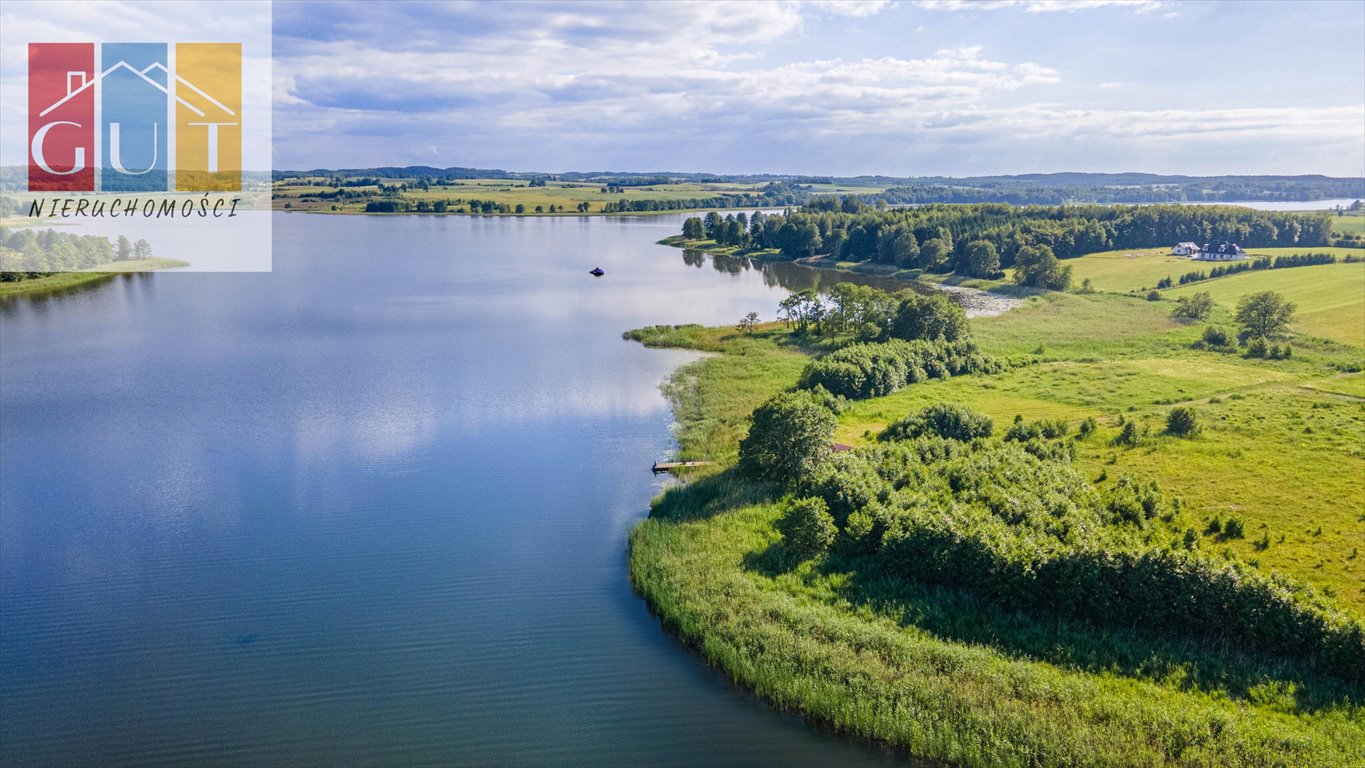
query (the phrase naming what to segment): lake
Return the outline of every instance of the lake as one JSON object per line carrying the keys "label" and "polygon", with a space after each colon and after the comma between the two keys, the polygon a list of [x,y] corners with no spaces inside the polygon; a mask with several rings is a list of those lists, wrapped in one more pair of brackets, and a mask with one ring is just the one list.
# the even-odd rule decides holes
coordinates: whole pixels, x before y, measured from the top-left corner
{"label": "lake", "polygon": [[788,289],[831,283],[835,276],[787,264],[752,269],[747,261],[701,257],[654,243],[678,231],[683,217],[579,218],[358,217],[275,214],[273,274],[134,274],[47,300],[0,301],[0,763],[8,767],[107,765],[749,765],[806,766],[892,764],[893,755],[815,729],[752,700],[665,633],[627,583],[627,534],[664,483],[648,467],[671,451],[670,412],[657,387],[691,353],[647,349],[619,338],[625,329],[656,323],[732,324],[750,310],[769,320]]}

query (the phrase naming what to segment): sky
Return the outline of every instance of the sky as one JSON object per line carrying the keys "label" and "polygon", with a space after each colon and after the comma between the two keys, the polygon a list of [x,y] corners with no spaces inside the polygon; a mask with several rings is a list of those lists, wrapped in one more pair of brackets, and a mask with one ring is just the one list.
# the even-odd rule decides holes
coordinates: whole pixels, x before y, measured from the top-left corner
{"label": "sky", "polygon": [[[587,170],[923,176],[956,176],[1067,171],[1138,171],[1194,175],[1319,173],[1340,176],[1365,176],[1365,2],[1175,2],[1168,0],[964,0],[801,2],[748,0],[744,2],[273,2],[274,167],[281,169],[420,164],[553,172]],[[0,25],[72,9],[59,3],[4,3]],[[221,4],[175,4],[178,13],[215,15]]]}

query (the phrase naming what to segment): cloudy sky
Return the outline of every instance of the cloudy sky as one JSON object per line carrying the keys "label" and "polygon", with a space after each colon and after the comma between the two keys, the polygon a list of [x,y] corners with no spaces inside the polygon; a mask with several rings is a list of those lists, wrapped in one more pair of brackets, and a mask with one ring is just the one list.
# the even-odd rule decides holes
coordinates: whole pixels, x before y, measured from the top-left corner
{"label": "cloudy sky", "polygon": [[1215,174],[1291,173],[1365,175],[1365,2],[1170,2],[1166,0],[924,0],[923,2],[742,2],[273,3],[274,165],[281,168],[422,164],[533,170],[653,170],[835,174],[966,175],[1074,170]]}

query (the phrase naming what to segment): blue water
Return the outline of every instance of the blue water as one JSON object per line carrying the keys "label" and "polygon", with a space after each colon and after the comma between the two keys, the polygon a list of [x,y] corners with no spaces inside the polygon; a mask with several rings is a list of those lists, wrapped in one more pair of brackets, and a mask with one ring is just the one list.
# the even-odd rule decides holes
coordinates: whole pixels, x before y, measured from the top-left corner
{"label": "blue water", "polygon": [[5,766],[470,765],[856,765],[894,762],[886,753],[814,729],[750,699],[661,630],[626,580],[627,534],[661,486],[648,467],[671,450],[670,413],[657,387],[690,353],[648,350],[619,337],[628,328],[663,322],[732,323],[751,309],[770,320],[785,290],[830,277],[684,255],[653,242],[678,230],[682,217],[592,218],[341,217],[276,214],[274,273],[131,275],[56,298],[0,302],[0,763]]}

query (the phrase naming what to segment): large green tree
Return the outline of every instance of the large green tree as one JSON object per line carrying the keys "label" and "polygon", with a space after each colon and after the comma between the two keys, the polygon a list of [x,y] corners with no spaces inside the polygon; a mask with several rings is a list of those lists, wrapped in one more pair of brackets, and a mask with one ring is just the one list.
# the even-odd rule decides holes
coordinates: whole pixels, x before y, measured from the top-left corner
{"label": "large green tree", "polygon": [[963,263],[963,272],[968,275],[980,278],[990,278],[1000,270],[1000,261],[996,245],[989,240],[975,240],[968,244]]}
{"label": "large green tree", "polygon": [[1274,338],[1283,334],[1293,319],[1297,304],[1287,301],[1279,292],[1265,291],[1243,297],[1237,305],[1236,318],[1245,337]]}
{"label": "large green tree", "polygon": [[1051,248],[1045,245],[1030,245],[1021,248],[1015,258],[1014,273],[1014,282],[1021,285],[1060,291],[1069,288],[1072,276],[1072,268],[1061,264],[1054,254]]}
{"label": "large green tree", "polygon": [[753,412],[750,430],[739,446],[740,465],[747,471],[757,476],[781,482],[789,482],[806,476],[832,454],[831,439],[837,426],[837,417],[825,406],[816,402],[807,392],[783,392],[769,399]]}
{"label": "large green tree", "polygon": [[910,341],[915,339],[955,341],[969,338],[971,333],[969,321],[963,308],[944,293],[927,294],[902,294],[891,324],[890,336]]}

